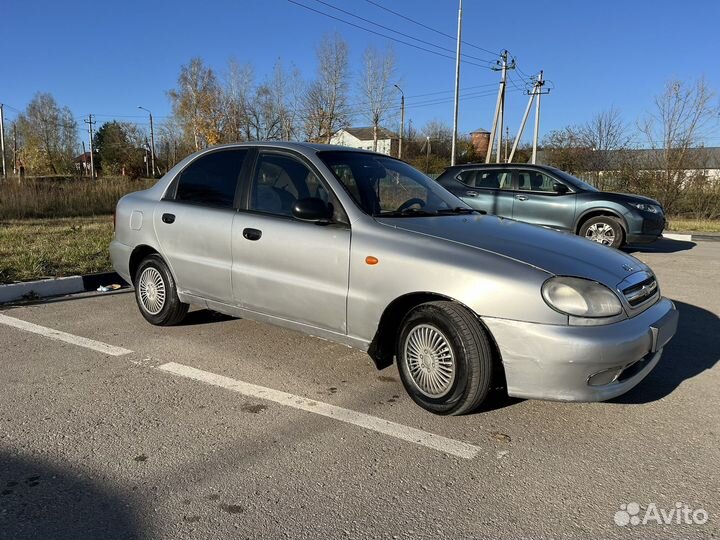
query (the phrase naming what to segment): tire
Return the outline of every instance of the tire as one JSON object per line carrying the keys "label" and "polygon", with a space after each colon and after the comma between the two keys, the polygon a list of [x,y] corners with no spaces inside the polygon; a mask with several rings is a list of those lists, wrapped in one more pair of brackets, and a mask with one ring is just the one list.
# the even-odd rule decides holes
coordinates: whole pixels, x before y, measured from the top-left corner
{"label": "tire", "polygon": [[618,218],[611,216],[596,216],[585,221],[580,228],[578,235],[590,240],[618,249],[623,246],[625,238],[625,233],[621,222]]}
{"label": "tire", "polygon": [[448,301],[436,301],[421,304],[408,313],[401,326],[396,346],[399,373],[403,384],[410,397],[421,407],[437,415],[460,415],[473,411],[485,400],[491,388],[495,366],[492,347],[487,333],[472,313],[462,306]]}
{"label": "tire", "polygon": [[189,305],[181,302],[178,297],[176,285],[173,277],[167,266],[160,255],[152,254],[142,260],[134,277],[135,297],[140,311],[144,318],[153,325],[164,326],[169,326],[181,323],[188,311]]}

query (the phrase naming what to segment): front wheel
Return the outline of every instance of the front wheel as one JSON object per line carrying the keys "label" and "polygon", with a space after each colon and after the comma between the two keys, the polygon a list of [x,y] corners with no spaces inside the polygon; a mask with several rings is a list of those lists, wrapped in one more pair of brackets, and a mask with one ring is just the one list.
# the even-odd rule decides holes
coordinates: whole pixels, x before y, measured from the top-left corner
{"label": "front wheel", "polygon": [[166,326],[177,324],[182,321],[189,309],[189,305],[180,301],[178,297],[175,282],[166,264],[159,255],[153,254],[145,258],[140,264],[136,273],[134,283],[136,300],[141,313],[145,319],[153,325]]}
{"label": "front wheel", "polygon": [[413,309],[406,317],[402,324],[397,343],[398,368],[403,385],[410,396],[417,404],[429,411],[441,415],[458,415],[472,411],[482,403],[490,390],[494,366],[492,348],[487,334],[474,315],[461,305],[447,301],[424,303]]}
{"label": "front wheel", "polygon": [[625,236],[623,228],[620,222],[617,218],[609,216],[597,216],[587,220],[580,228],[579,235],[589,240],[618,249],[623,245]]}

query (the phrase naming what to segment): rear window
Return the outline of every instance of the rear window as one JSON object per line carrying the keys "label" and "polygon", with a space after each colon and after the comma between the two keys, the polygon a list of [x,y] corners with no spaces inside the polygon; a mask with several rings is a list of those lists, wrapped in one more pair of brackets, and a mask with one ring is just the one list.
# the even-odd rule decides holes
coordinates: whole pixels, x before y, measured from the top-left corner
{"label": "rear window", "polygon": [[175,200],[191,202],[211,206],[232,208],[237,184],[240,172],[247,153],[247,149],[232,149],[213,152],[200,157],[188,166],[180,175],[178,179]]}

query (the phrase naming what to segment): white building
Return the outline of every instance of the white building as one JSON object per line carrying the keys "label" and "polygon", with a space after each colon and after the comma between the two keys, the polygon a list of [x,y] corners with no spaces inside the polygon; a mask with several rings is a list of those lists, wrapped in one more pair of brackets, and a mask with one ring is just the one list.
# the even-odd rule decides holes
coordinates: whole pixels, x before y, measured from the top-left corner
{"label": "white building", "polygon": [[[333,135],[330,142],[332,144],[367,150],[373,150],[373,127],[347,127],[340,130]],[[377,152],[383,153],[389,155],[397,156],[399,139],[397,135],[382,127],[378,127],[378,131]]]}

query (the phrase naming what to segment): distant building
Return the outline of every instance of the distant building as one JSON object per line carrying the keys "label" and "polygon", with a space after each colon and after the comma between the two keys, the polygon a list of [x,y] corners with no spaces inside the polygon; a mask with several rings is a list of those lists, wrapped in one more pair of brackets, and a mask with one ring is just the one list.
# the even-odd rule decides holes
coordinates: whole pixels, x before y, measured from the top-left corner
{"label": "distant building", "polygon": [[74,164],[76,172],[83,175],[89,175],[91,170],[90,152],[85,152],[80,154],[73,159]]}
{"label": "distant building", "polygon": [[[664,151],[660,149],[627,149],[607,151],[599,160],[588,160],[588,170],[582,172],[595,172],[602,176],[616,173],[626,166],[632,166],[635,170],[647,172],[662,171],[664,164]],[[689,173],[701,175],[714,180],[720,180],[720,147],[697,147],[687,149],[682,169]],[[537,164],[552,164],[553,149],[537,151]],[[587,151],[591,153],[596,151],[588,149]],[[598,164],[593,167],[593,162]]]}
{"label": "distant building", "polygon": [[479,128],[475,130],[470,132],[471,138],[472,143],[478,156],[485,156],[487,152],[490,140],[490,132],[482,128]]}
{"label": "distant building", "polygon": [[[347,127],[340,130],[333,135],[330,142],[332,144],[367,150],[373,150],[373,127]],[[382,127],[378,127],[378,131],[377,152],[383,153],[389,155],[397,156],[398,150],[399,139],[398,135]]]}

